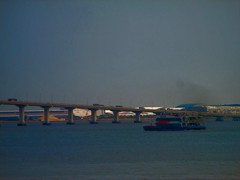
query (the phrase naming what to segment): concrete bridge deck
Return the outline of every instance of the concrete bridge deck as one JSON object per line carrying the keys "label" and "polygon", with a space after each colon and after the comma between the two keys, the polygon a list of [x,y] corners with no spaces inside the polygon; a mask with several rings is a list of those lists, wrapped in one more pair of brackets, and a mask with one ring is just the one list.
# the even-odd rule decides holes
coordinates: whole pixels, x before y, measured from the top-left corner
{"label": "concrete bridge deck", "polygon": [[119,112],[124,111],[130,111],[135,113],[136,114],[135,119],[136,117],[135,123],[140,123],[141,121],[140,115],[144,112],[151,112],[157,114],[155,115],[162,114],[180,114],[188,116],[221,117],[231,117],[236,118],[240,117],[240,114],[228,114],[214,113],[216,114],[205,112],[183,111],[176,110],[154,109],[135,108],[129,107],[112,106],[94,105],[69,104],[67,103],[59,103],[39,102],[17,101],[12,101],[0,100],[0,105],[13,105],[18,107],[19,109],[19,117],[20,121],[18,125],[21,126],[27,125],[26,124],[24,117],[24,110],[26,106],[33,106],[42,107],[44,110],[44,120],[43,125],[50,125],[49,116],[49,109],[53,107],[57,107],[64,108],[68,110],[68,120],[67,124],[74,124],[73,113],[73,109],[78,108],[91,110],[92,117],[90,123],[92,124],[96,124],[97,122],[97,113],[96,115],[97,110],[111,110],[114,114],[114,119],[113,123],[118,123],[119,121]]}

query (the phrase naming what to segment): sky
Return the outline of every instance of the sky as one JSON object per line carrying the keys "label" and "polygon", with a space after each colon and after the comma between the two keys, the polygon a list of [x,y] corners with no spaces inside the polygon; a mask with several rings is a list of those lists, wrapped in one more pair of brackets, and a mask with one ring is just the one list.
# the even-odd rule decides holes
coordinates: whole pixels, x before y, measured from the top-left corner
{"label": "sky", "polygon": [[141,106],[162,106],[171,107],[186,103],[223,104],[228,103],[240,103],[240,0],[234,0],[107,0],[54,0],[50,1],[44,0],[0,0],[0,99],[16,98],[20,100],[29,101],[89,104],[97,103],[106,105]]}

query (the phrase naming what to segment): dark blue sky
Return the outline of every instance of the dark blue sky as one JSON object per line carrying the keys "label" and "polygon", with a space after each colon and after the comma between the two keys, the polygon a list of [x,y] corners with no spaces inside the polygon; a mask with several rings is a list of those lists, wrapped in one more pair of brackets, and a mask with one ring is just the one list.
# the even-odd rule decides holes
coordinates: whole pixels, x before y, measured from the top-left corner
{"label": "dark blue sky", "polygon": [[53,1],[41,0],[0,0],[0,77],[0,99],[6,99],[10,97],[15,97],[21,100],[64,102],[85,104],[100,103],[107,105],[114,105],[119,104],[129,106],[173,106],[183,103],[240,103],[240,19],[240,1],[236,0],[167,0],[163,1],[159,0],[87,0],[83,1],[71,0]]}

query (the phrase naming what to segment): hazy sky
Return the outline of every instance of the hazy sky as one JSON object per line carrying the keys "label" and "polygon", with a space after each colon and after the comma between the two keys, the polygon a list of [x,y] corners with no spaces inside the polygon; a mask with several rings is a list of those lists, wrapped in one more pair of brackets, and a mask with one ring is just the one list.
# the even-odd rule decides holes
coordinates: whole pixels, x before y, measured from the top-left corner
{"label": "hazy sky", "polygon": [[0,0],[0,99],[6,99],[13,96],[20,100],[61,102],[85,104],[100,103],[107,105],[142,106],[173,106],[184,103],[240,103],[240,0],[120,0],[50,0]]}

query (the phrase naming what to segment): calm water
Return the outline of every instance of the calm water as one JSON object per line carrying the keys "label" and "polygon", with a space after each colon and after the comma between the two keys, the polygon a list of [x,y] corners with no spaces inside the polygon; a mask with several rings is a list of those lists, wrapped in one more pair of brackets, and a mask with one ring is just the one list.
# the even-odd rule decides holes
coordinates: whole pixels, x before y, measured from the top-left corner
{"label": "calm water", "polygon": [[0,128],[0,179],[18,179],[24,180],[31,179],[92,179],[138,179],[142,180],[163,179],[240,179],[240,122],[226,121],[222,122],[207,122],[206,124],[208,129],[204,131],[164,132],[147,132],[143,131],[142,124],[135,124],[132,122],[123,122],[120,124],[112,124],[109,122],[102,122],[97,125],[91,125],[86,122],[80,122],[73,126],[65,125],[65,123],[54,123],[50,126],[43,126],[37,123],[30,123],[25,127],[17,127],[16,123],[10,124],[2,124]]}

